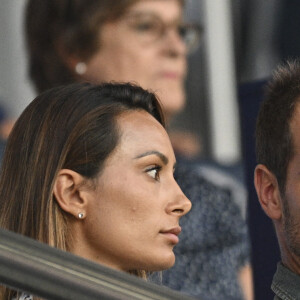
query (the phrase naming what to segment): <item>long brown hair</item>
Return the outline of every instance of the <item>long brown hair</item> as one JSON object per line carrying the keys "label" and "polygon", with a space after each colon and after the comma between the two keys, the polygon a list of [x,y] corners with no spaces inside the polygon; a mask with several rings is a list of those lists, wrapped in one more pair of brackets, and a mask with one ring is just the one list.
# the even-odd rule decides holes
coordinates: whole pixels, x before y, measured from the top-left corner
{"label": "long brown hair", "polygon": [[65,62],[64,57],[72,55],[86,61],[100,48],[98,35],[102,25],[106,22],[115,20],[125,13],[129,7],[139,0],[119,0],[117,1],[107,0],[28,0],[25,16],[25,32],[29,61],[29,74],[39,92],[57,86],[77,81],[74,71],[69,69]]}
{"label": "long brown hair", "polygon": [[[3,160],[0,177],[0,227],[22,234],[63,250],[69,250],[67,213],[60,208],[53,194],[53,186],[59,170],[66,168],[77,172],[88,179],[92,179],[99,175],[108,156],[118,144],[120,134],[116,122],[116,117],[122,113],[134,110],[143,110],[149,113],[164,126],[164,120],[159,103],[155,95],[131,84],[111,84],[93,85],[86,83],[82,83],[52,89],[40,95],[26,108],[17,121],[9,138]],[[144,272],[133,271],[138,276]]]}

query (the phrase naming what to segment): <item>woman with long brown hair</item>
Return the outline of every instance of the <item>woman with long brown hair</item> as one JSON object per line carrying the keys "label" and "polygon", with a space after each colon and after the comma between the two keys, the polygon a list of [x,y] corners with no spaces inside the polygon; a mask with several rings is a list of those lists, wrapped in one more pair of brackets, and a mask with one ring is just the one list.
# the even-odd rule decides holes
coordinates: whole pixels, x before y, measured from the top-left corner
{"label": "woman with long brown hair", "polygon": [[[98,86],[87,84],[76,84],[65,87],[55,88],[38,96],[25,110],[17,121],[9,138],[3,161],[0,179],[0,227],[16,232],[115,269],[145,277],[145,272],[165,269],[171,267],[176,260],[172,249],[178,242],[178,236],[180,232],[179,219],[190,210],[191,204],[177,184],[173,176],[175,157],[170,141],[164,127],[164,122],[159,103],[154,95],[139,87],[127,84],[105,84]],[[2,287],[0,291],[0,299],[11,299],[16,296],[13,291]]]}
{"label": "woman with long brown hair", "polygon": [[[187,55],[193,50],[199,39],[199,31],[195,24],[186,23],[183,17],[185,1],[180,0],[29,0],[26,8],[25,29],[28,54],[29,74],[38,92],[54,86],[72,82],[89,82],[98,83],[110,81],[135,82],[144,88],[153,90],[159,96],[168,122],[184,107],[186,98],[185,82],[187,71]],[[188,163],[177,155],[177,166],[174,177],[193,204],[192,212],[182,221],[186,234],[182,234],[183,243],[174,249],[177,253],[175,266],[163,274],[163,283],[182,292],[209,299],[243,299],[246,294],[247,299],[251,299],[251,274],[249,244],[246,224],[237,203],[243,201],[243,193],[239,193],[236,202],[232,187],[225,184],[218,185],[216,180],[212,181],[209,177],[198,173],[198,163]],[[180,138],[176,145],[186,146],[185,139]],[[225,177],[223,172],[219,172],[213,167],[213,173]]]}

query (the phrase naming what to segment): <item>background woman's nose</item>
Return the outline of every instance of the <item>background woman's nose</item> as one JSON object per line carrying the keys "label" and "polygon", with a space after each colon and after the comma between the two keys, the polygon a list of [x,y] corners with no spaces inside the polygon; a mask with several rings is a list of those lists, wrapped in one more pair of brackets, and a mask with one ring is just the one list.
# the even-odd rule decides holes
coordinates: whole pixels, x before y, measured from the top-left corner
{"label": "background woman's nose", "polygon": [[172,56],[186,56],[187,54],[187,48],[185,42],[176,30],[169,30],[166,34],[164,38],[164,45],[166,53]]}

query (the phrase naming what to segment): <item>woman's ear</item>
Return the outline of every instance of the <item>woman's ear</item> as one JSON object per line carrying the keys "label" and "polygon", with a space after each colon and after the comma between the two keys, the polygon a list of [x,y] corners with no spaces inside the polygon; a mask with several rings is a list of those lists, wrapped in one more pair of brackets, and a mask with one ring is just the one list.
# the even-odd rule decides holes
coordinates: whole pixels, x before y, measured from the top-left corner
{"label": "woman's ear", "polygon": [[84,192],[79,189],[84,182],[83,176],[74,171],[67,169],[63,169],[59,171],[54,184],[53,193],[60,207],[65,211],[69,213],[75,217],[81,219],[85,218],[87,209],[87,198]]}
{"label": "woman's ear", "polygon": [[274,174],[268,170],[267,166],[260,164],[256,166],[254,176],[254,183],[257,194],[260,204],[262,208],[269,217],[274,220],[278,220],[282,217],[281,202],[281,197],[277,180]]}
{"label": "woman's ear", "polygon": [[57,53],[60,58],[64,63],[68,69],[74,72],[76,71],[76,65],[82,60],[74,54],[69,53],[66,49],[63,42],[61,40],[57,40],[59,41],[56,41],[55,48]]}
{"label": "woman's ear", "polygon": [[81,61],[76,57],[73,55],[65,55],[64,54],[63,59],[67,67],[73,72],[78,74],[78,71],[77,73],[76,69],[78,65]]}

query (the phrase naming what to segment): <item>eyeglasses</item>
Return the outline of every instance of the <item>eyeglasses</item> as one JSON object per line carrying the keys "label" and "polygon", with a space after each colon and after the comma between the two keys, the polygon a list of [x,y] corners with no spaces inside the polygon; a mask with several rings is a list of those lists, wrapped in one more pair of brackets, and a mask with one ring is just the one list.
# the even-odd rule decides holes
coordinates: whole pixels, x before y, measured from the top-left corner
{"label": "eyeglasses", "polygon": [[190,24],[175,22],[172,24],[167,24],[157,16],[153,14],[145,13],[138,13],[134,14],[129,14],[122,18],[127,21],[131,29],[133,29],[139,39],[142,43],[149,44],[161,40],[166,36],[167,32],[171,29],[175,30],[175,31],[185,44],[187,49],[187,52],[190,53],[196,50],[200,42],[203,30],[202,31],[202,27],[196,24]]}

